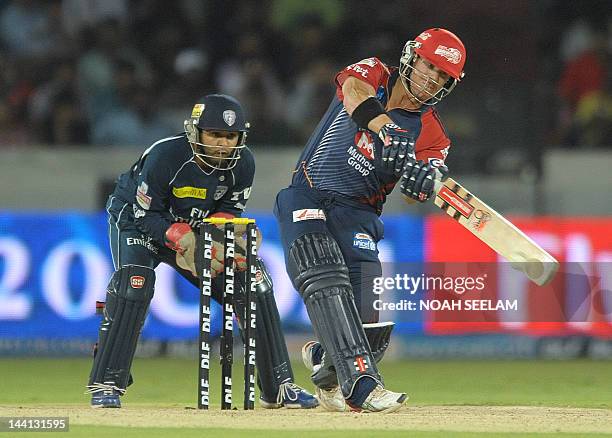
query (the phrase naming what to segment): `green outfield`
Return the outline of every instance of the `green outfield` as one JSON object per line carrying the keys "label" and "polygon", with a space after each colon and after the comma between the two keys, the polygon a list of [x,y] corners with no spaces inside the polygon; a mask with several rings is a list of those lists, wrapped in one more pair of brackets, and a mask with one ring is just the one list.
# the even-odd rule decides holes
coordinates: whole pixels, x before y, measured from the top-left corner
{"label": "green outfield", "polygon": [[[612,434],[612,363],[604,361],[411,361],[383,363],[382,369],[388,388],[408,391],[411,400],[399,413],[387,415],[327,413],[319,409],[312,411],[267,410],[218,412],[220,379],[214,366],[212,376],[214,409],[208,413],[195,410],[197,362],[185,359],[136,359],[133,367],[135,382],[123,399],[125,410],[93,410],[88,407],[88,398],[83,392],[90,365],[90,359],[0,359],[0,416],[25,415],[66,415],[70,416],[71,436],[108,436],[110,432],[122,436],[171,436],[180,433],[181,437],[201,436],[204,427],[208,436],[300,436],[316,430],[325,430],[324,436],[370,436],[374,435],[427,437],[448,436],[544,436],[562,433],[566,436],[594,436]],[[297,382],[310,387],[306,372],[301,364],[295,364]],[[240,379],[235,379],[235,405],[240,406]],[[236,368],[234,376],[240,376],[240,369]]]}

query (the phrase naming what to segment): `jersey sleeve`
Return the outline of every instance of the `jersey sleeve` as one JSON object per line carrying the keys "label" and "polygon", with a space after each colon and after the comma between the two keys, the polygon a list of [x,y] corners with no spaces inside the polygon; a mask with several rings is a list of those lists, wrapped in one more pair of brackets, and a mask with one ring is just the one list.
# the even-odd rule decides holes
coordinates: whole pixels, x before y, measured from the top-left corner
{"label": "jersey sleeve", "polygon": [[451,143],[444,129],[441,121],[435,109],[432,109],[422,114],[421,118],[422,126],[420,134],[416,141],[415,148],[417,159],[425,161],[437,166],[443,164],[448,154]]}
{"label": "jersey sleeve", "polygon": [[166,231],[172,222],[169,210],[170,184],[175,172],[168,163],[174,161],[167,158],[164,149],[154,149],[149,153],[144,155],[141,159],[141,169],[136,179],[137,185],[134,206],[135,223],[138,229],[159,243],[163,244]]}
{"label": "jersey sleeve", "polygon": [[354,77],[362,81],[367,83],[377,90],[379,86],[383,84],[385,80],[389,75],[389,71],[386,65],[377,58],[375,57],[371,57],[350,65],[338,73],[335,78],[336,89],[336,93],[339,100],[343,101],[342,85],[348,77]]}
{"label": "jersey sleeve", "polygon": [[255,172],[255,162],[252,153],[247,149],[243,153],[236,168],[234,174],[234,184],[220,200],[214,213],[228,213],[240,218],[246,207],[246,204],[250,196]]}

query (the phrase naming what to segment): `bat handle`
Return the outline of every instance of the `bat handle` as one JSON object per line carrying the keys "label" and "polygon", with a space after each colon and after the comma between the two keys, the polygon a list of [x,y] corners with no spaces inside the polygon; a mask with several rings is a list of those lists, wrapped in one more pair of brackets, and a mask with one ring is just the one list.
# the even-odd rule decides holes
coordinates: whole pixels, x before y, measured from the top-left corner
{"label": "bat handle", "polygon": [[441,179],[445,177],[444,176],[438,169],[436,169],[434,179],[434,191],[437,193],[441,190],[444,185],[444,183]]}

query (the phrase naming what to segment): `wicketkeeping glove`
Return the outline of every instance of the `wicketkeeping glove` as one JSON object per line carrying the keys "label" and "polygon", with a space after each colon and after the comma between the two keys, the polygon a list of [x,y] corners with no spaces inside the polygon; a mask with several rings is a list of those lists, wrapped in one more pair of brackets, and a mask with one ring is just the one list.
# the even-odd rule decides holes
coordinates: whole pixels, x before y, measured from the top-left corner
{"label": "wicketkeeping glove", "polygon": [[[235,225],[234,230],[235,241],[234,262],[236,271],[241,272],[247,269],[246,250],[247,244],[246,227],[242,225]],[[213,276],[223,271],[224,265],[224,255],[223,250],[225,234],[223,226],[215,226],[212,231],[213,249],[212,255],[213,259],[212,268],[213,272]],[[258,227],[257,229],[257,247],[260,247],[262,240],[262,235]]]}
{"label": "wicketkeeping glove", "polygon": [[407,130],[403,129],[393,123],[388,123],[381,128],[378,134],[383,143],[382,156],[382,165],[384,170],[398,177],[402,174],[402,171],[406,162],[407,157],[414,157],[414,135]]}
{"label": "wicketkeeping glove", "polygon": [[442,181],[448,177],[448,171],[447,167],[443,165],[438,167],[433,166],[421,160],[410,159],[406,162],[400,183],[400,189],[403,195],[420,202],[424,202],[432,197],[434,191],[434,180],[438,179]]}
{"label": "wicketkeeping glove", "polygon": [[195,260],[196,240],[195,235],[188,223],[174,223],[165,231],[165,245],[176,252],[176,259],[177,265],[183,269],[188,270],[195,276],[197,275],[197,270],[195,264]]}

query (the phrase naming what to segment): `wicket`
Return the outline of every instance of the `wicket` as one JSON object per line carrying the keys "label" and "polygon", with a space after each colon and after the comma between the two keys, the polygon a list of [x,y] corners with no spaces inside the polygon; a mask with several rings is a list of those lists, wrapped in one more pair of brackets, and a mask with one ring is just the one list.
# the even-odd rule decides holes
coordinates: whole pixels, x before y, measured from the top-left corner
{"label": "wicket", "polygon": [[198,358],[199,362],[198,389],[198,409],[209,409],[210,383],[209,379],[211,352],[211,299],[213,283],[211,264],[213,244],[212,237],[212,227],[222,226],[224,230],[224,269],[220,280],[216,283],[224,286],[221,296],[222,318],[222,328],[220,338],[220,349],[222,410],[232,409],[233,322],[235,279],[240,273],[234,272],[235,248],[235,225],[246,225],[246,265],[244,287],[245,298],[244,313],[236,316],[243,321],[244,355],[244,410],[253,410],[255,402],[256,306],[253,298],[256,285],[257,230],[254,219],[240,218],[225,219],[221,218],[207,218],[199,227],[196,256],[200,290]]}

